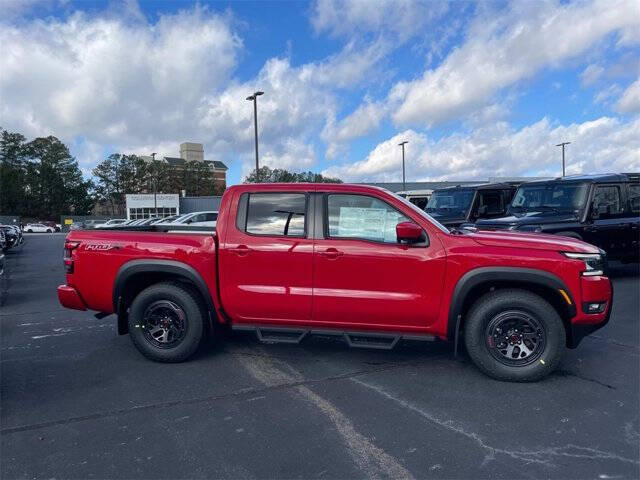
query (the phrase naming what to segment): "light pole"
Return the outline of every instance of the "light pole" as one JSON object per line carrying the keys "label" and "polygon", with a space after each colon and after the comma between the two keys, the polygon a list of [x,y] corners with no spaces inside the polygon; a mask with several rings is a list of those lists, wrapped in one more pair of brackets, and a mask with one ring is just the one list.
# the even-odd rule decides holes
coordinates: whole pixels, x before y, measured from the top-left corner
{"label": "light pole", "polygon": [[571,143],[572,142],[562,142],[562,143],[555,145],[561,147],[562,147],[562,177],[566,176],[565,175],[565,146]]}
{"label": "light pole", "polygon": [[155,157],[157,153],[155,152],[151,154],[154,177],[154,216],[157,216],[157,173],[156,168]]}
{"label": "light pole", "polygon": [[407,192],[406,191],[405,174],[405,144],[409,143],[408,141],[404,141],[398,144],[402,149],[402,169],[403,187],[403,191]]}
{"label": "light pole", "polygon": [[254,124],[255,146],[255,150],[256,172],[256,179],[259,183],[259,174],[258,137],[257,114],[257,97],[262,95],[265,93],[261,91],[257,91],[252,94],[245,99],[249,101],[253,101],[254,111]]}

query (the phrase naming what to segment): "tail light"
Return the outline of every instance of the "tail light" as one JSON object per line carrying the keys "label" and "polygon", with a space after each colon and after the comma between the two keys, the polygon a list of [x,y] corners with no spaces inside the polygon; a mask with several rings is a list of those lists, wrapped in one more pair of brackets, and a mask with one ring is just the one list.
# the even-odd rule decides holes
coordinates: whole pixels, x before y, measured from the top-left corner
{"label": "tail light", "polygon": [[81,244],[78,242],[66,241],[64,247],[64,255],[63,262],[65,267],[66,273],[73,273],[74,269],[74,261],[72,252]]}

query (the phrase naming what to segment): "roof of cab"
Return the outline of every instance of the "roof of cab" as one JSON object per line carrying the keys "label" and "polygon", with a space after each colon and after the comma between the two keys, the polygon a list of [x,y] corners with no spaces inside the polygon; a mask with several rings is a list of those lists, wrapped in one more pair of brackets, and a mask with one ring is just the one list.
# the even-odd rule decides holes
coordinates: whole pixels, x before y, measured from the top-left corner
{"label": "roof of cab", "polygon": [[559,177],[554,179],[525,182],[528,184],[544,184],[558,182],[578,182],[601,183],[611,183],[626,182],[632,179],[637,181],[640,176],[638,173],[604,173],[600,174],[592,174],[588,175],[586,174],[570,175],[563,177]]}
{"label": "roof of cab", "polygon": [[454,186],[435,189],[434,192],[446,191],[465,190],[514,190],[523,182],[501,182],[499,183],[484,183],[473,185],[458,185]]}
{"label": "roof of cab", "polygon": [[229,187],[227,190],[254,191],[267,191],[271,190],[282,191],[320,191],[324,190],[357,192],[374,191],[392,193],[388,190],[377,186],[359,184],[337,183],[246,183]]}

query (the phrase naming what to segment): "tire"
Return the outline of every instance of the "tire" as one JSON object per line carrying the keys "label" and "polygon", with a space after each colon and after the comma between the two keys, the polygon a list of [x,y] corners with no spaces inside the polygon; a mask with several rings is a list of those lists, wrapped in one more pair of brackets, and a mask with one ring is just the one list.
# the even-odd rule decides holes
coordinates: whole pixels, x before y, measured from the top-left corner
{"label": "tire", "polygon": [[47,229],[46,233],[47,232],[48,233],[52,233],[52,230],[51,229]]}
{"label": "tire", "polygon": [[[146,357],[154,361],[175,363],[185,361],[196,352],[204,336],[204,322],[207,317],[206,309],[198,292],[189,286],[175,282],[163,282],[148,287],[137,295],[131,304],[128,323],[131,338],[136,348]],[[165,318],[171,318],[170,325],[181,325],[185,327],[178,333],[173,332],[173,341],[168,341],[163,345],[163,339],[171,340],[171,333],[158,332],[159,324],[156,319],[160,317]]]}
{"label": "tire", "polygon": [[34,232],[30,229],[28,229],[27,231],[28,233],[32,233]]}
{"label": "tire", "polygon": [[[464,325],[464,339],[466,348],[474,364],[487,375],[500,381],[527,382],[538,381],[554,371],[560,363],[566,346],[566,332],[562,321],[555,309],[545,300],[539,296],[528,291],[516,289],[503,289],[491,292],[478,299],[472,307]],[[520,358],[526,351],[530,353],[524,358]]]}

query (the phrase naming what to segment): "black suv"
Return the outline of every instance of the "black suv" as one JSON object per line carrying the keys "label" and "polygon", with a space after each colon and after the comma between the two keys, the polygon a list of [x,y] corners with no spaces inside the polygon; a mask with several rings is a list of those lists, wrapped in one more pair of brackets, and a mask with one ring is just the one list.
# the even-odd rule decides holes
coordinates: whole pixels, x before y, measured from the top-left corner
{"label": "black suv", "polygon": [[424,210],[440,223],[448,227],[458,227],[464,223],[473,222],[479,219],[487,219],[504,216],[518,185],[517,183],[495,183],[468,186],[468,185],[443,188],[435,190],[432,194]]}
{"label": "black suv", "polygon": [[639,227],[640,223],[640,174],[635,173],[627,174],[609,174],[569,176],[553,180],[529,182],[521,185],[515,195],[506,217],[476,221],[476,227],[483,229],[502,229],[555,234],[577,238],[597,246],[606,251],[609,258],[627,261],[638,261],[640,257]]}

